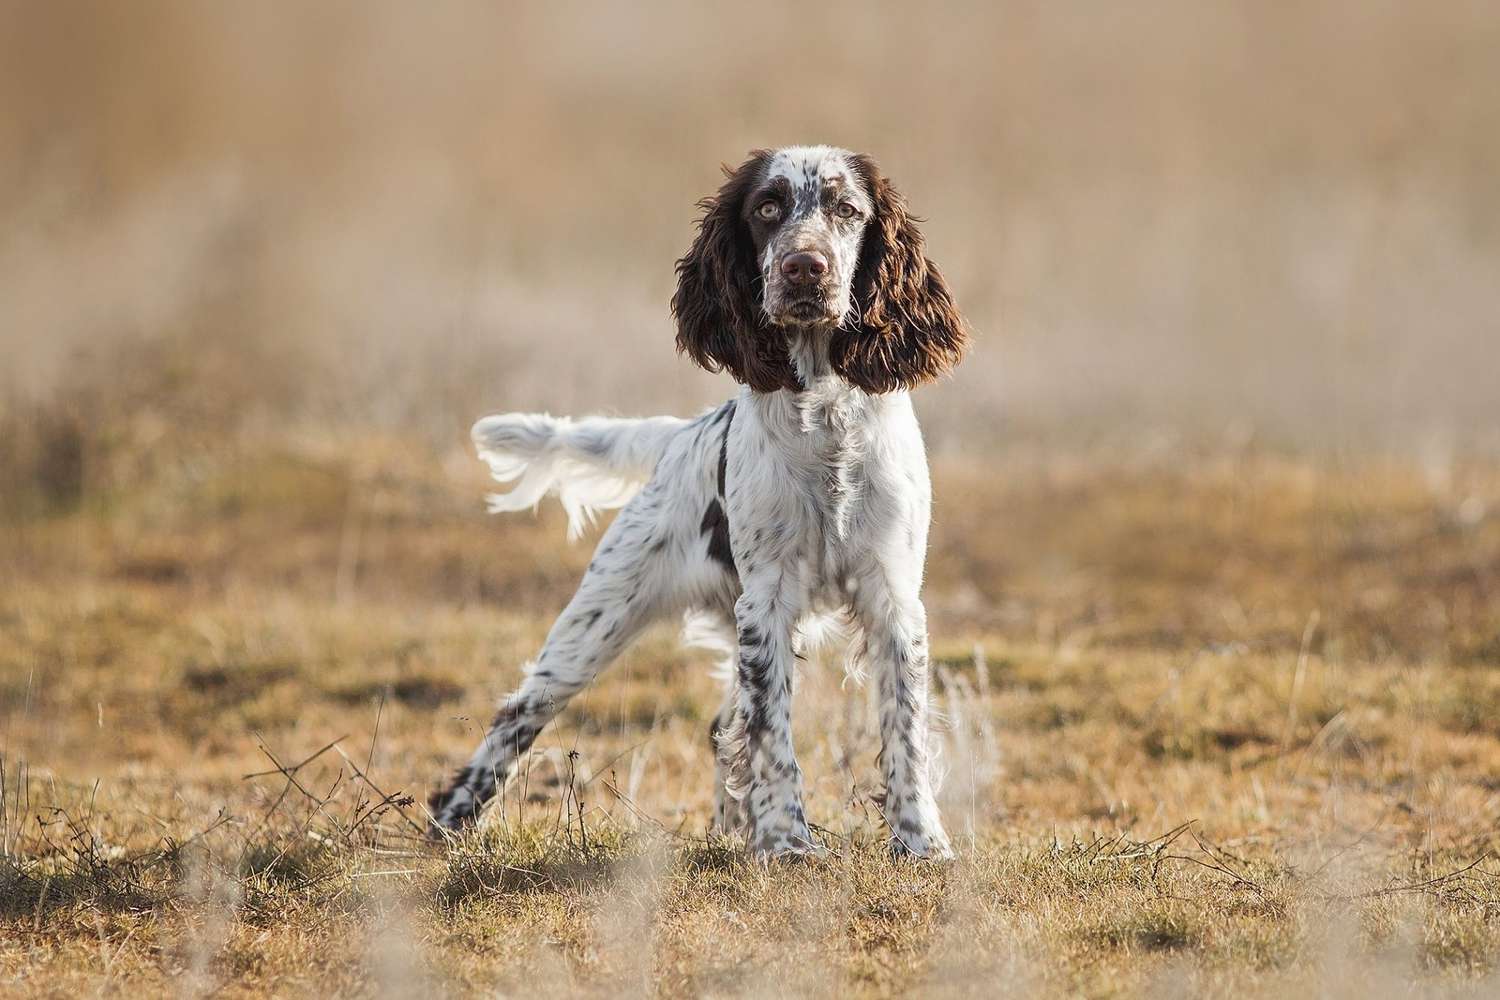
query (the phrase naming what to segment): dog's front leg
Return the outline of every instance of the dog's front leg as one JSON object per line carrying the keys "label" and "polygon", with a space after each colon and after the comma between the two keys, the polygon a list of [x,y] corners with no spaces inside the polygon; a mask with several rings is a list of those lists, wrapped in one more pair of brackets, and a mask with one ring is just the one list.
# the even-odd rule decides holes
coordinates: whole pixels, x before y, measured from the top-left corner
{"label": "dog's front leg", "polygon": [[745,576],[744,590],[735,607],[738,635],[737,696],[749,766],[748,808],[750,824],[749,847],[760,858],[821,853],[822,848],[813,841],[804,815],[802,774],[794,753],[791,726],[794,657],[793,634],[802,599],[795,572],[779,564]]}
{"label": "dog's front leg", "polygon": [[928,648],[925,609],[915,594],[896,594],[878,577],[861,590],[855,606],[864,632],[865,659],[877,679],[882,747],[880,759],[886,787],[883,811],[890,831],[892,854],[938,859],[952,857],[951,846],[941,823],[930,777]]}

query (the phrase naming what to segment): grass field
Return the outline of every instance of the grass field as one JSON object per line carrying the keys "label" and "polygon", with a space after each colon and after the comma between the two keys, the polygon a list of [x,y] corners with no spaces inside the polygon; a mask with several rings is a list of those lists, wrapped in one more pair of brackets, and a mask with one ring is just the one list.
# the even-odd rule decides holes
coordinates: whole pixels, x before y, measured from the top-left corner
{"label": "grass field", "polygon": [[419,839],[424,795],[462,755],[577,580],[590,546],[566,546],[559,513],[486,519],[478,463],[395,441],[365,440],[358,463],[333,444],[242,445],[229,457],[158,470],[126,491],[88,493],[70,510],[12,510],[0,554],[0,747],[4,751],[0,980],[13,995],[472,993],[990,995],[1001,985],[1033,995],[1422,995],[1500,989],[1500,672],[1500,468],[1297,461],[1264,455],[1010,456],[978,471],[941,467],[928,589],[943,715],[944,809],[961,858],[950,866],[894,865],[882,855],[868,692],[844,678],[836,653],[803,664],[796,721],[813,817],[834,856],[822,864],[758,866],[706,835],[711,769],[705,727],[718,697],[707,654],[681,648],[671,628],[652,633],[547,731],[489,827],[444,848]]}

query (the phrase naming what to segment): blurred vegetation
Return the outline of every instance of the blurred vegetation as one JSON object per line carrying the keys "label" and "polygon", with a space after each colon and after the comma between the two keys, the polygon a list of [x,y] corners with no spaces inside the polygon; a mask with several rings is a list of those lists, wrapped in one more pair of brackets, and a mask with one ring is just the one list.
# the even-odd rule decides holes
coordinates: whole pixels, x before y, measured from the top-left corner
{"label": "blurred vegetation", "polygon": [[476,415],[498,409],[626,412],[693,411],[729,389],[674,357],[665,305],[699,198],[750,146],[824,140],[875,153],[926,218],[929,241],[979,331],[978,348],[952,384],[921,394],[925,425],[937,449],[975,454],[1023,440],[1139,448],[1177,440],[1399,452],[1440,466],[1456,453],[1496,452],[1495,317],[1500,314],[1500,67],[1500,10],[1490,3],[1158,3],[1094,10],[1016,0],[993,4],[773,3],[756,14],[672,1],[619,10],[586,4],[360,3],[217,5],[165,0],[146,16],[111,3],[73,1],[0,6],[0,350],[0,439],[44,495],[64,500],[127,440],[163,447],[177,436],[311,426],[394,431],[450,446]]}

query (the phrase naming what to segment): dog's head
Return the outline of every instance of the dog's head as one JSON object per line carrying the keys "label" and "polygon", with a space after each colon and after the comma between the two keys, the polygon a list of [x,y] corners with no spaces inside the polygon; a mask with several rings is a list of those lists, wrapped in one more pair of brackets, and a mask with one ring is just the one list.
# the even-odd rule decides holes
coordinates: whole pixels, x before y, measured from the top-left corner
{"label": "dog's head", "polygon": [[823,146],[752,152],[715,195],[700,201],[703,214],[693,246],[677,263],[678,286],[672,301],[679,348],[708,370],[724,369],[759,392],[802,388],[788,352],[788,339],[796,332],[827,335],[828,359],[836,373],[869,393],[906,389],[946,373],[961,360],[968,332],[939,271],[925,255],[923,238],[903,199],[869,157]]}

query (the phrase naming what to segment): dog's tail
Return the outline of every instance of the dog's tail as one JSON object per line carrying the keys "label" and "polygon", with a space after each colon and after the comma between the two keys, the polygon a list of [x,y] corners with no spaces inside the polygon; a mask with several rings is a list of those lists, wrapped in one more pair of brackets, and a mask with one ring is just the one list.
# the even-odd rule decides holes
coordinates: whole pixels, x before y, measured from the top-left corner
{"label": "dog's tail", "polygon": [[649,478],[673,435],[688,422],[671,416],[636,419],[587,418],[576,420],[543,414],[492,414],[478,421],[470,432],[480,455],[498,482],[515,484],[509,492],[488,495],[490,512],[516,511],[536,506],[546,494],[556,492],[569,517],[569,538],[576,538],[592,520],[597,510],[622,506],[635,495]]}

